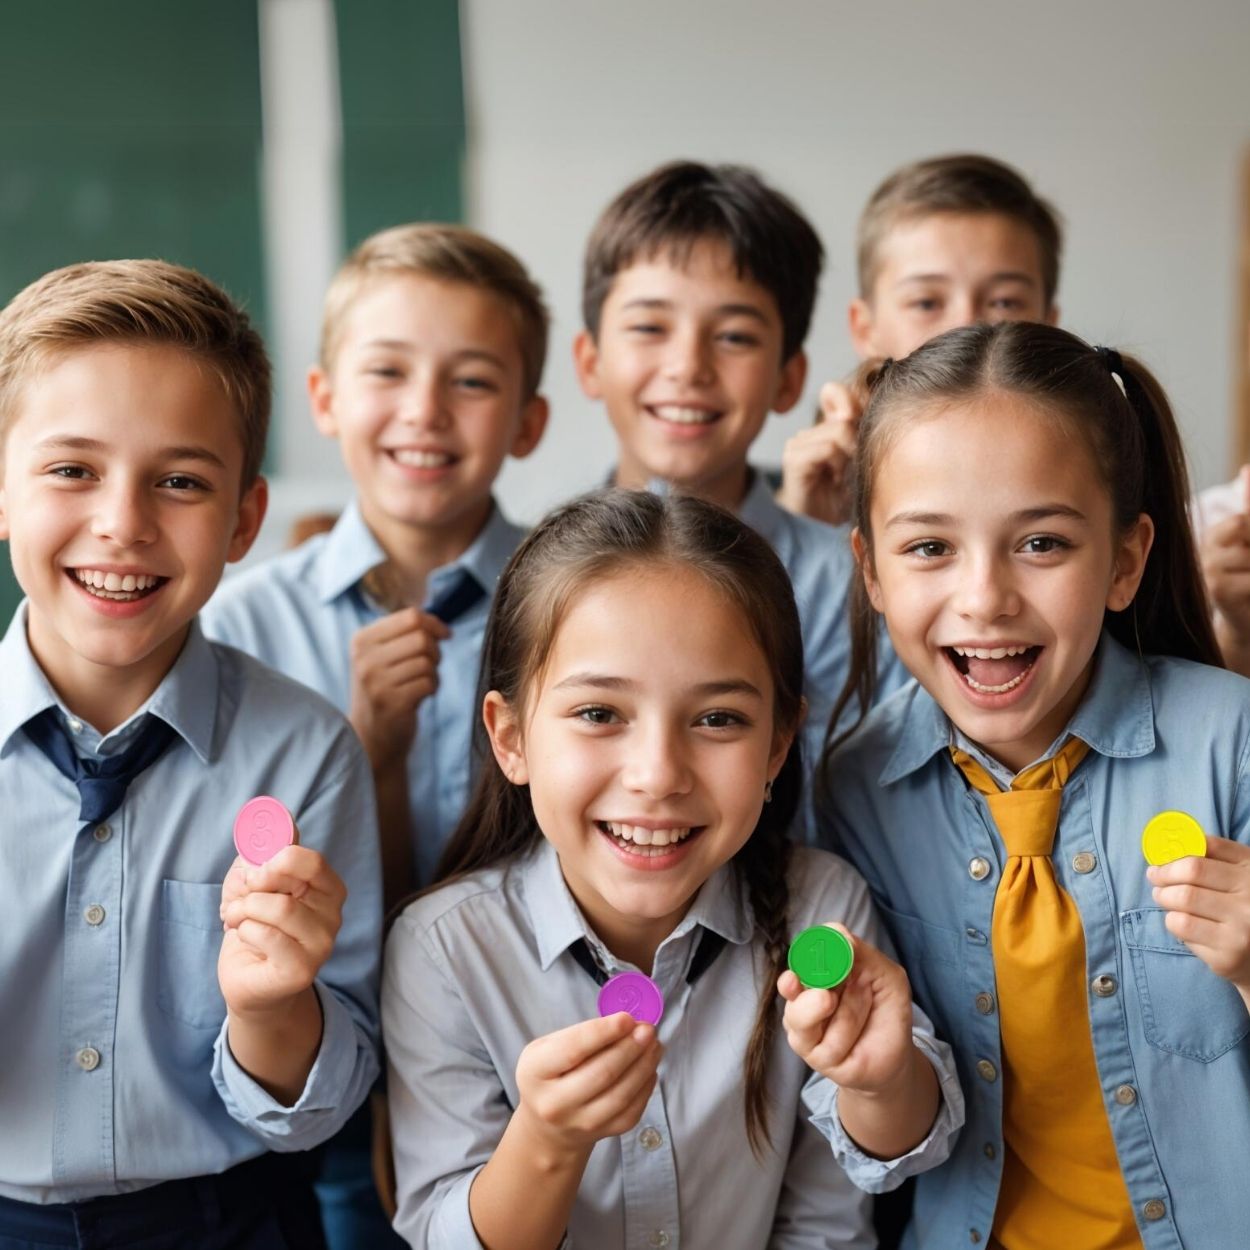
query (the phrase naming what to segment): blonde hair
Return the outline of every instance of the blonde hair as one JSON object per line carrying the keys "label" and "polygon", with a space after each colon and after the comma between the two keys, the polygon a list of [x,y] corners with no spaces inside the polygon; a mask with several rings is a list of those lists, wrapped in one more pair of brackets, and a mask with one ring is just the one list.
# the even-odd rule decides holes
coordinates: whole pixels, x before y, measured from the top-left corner
{"label": "blonde hair", "polygon": [[347,314],[364,289],[380,275],[412,274],[450,283],[461,283],[497,296],[508,308],[514,322],[523,368],[524,399],[529,399],[538,392],[546,357],[549,316],[541,291],[519,259],[502,246],[466,227],[441,223],[412,223],[385,229],[364,240],[346,259],[332,280],[325,297],[319,354],[322,368],[330,370],[342,336]]}
{"label": "blonde hair", "polygon": [[195,270],[157,260],[143,259],[80,263],[54,270],[21,290],[0,313],[0,440],[7,433],[22,387],[41,366],[72,349],[112,343],[177,346],[208,364],[238,415],[243,454],[242,486],[249,486],[260,473],[266,443],[271,401],[271,367],[261,338],[245,314],[224,291]]}
{"label": "blonde hair", "polygon": [[1062,246],[1062,228],[1057,212],[1049,202],[1037,195],[1024,177],[1008,165],[980,154],[955,154],[913,162],[894,171],[876,188],[860,216],[857,232],[857,266],[861,298],[869,299],[880,268],[880,252],[885,238],[899,223],[941,213],[1001,215],[1019,222],[1033,232],[1039,247],[1045,307],[1052,307],[1057,290]]}

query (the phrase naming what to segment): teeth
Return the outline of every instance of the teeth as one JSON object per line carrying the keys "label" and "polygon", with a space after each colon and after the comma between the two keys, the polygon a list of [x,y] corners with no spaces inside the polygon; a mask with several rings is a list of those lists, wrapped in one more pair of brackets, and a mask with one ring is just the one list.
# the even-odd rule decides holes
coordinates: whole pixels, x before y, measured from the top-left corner
{"label": "teeth", "polygon": [[160,580],[157,576],[142,574],[121,574],[90,569],[74,569],[74,576],[82,585],[100,597],[121,600],[131,599],[156,586]]}
{"label": "teeth", "polygon": [[663,848],[681,841],[688,837],[691,831],[690,827],[653,830],[638,826],[614,822],[601,822],[603,827],[611,834],[619,840],[632,843],[637,846]]}
{"label": "teeth", "polygon": [[989,648],[976,648],[955,646],[950,648],[961,656],[986,660],[991,659],[996,660],[1024,654],[1031,648],[1027,646],[1020,646]]}
{"label": "teeth", "polygon": [[707,410],[674,405],[658,405],[653,408],[654,413],[663,420],[675,423],[692,425],[710,423],[716,420],[719,414]]}
{"label": "teeth", "polygon": [[454,458],[449,453],[441,452],[421,451],[403,448],[394,449],[391,453],[395,460],[405,466],[430,469],[444,467],[452,463]]}
{"label": "teeth", "polygon": [[1011,690],[1018,686],[1027,676],[1031,669],[1027,669],[1007,683],[992,686],[981,684],[968,675],[962,674],[964,681],[977,691],[983,693],[1003,693]]}

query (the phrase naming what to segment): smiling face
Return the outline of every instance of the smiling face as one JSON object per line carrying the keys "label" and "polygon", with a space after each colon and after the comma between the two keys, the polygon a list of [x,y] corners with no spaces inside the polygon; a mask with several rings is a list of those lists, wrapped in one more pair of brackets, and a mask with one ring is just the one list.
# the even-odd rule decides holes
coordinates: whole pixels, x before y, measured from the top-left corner
{"label": "smiling face", "polygon": [[873,476],[870,512],[872,549],[865,553],[862,534],[854,535],[871,601],[884,614],[891,639],[901,659],[962,732],[1017,772],[1041,756],[1068,722],[1086,690],[1106,607],[1122,611],[1136,594],[1154,530],[1144,513],[1125,536],[1115,535],[1110,497],[1087,447],[1071,425],[1018,396],[991,391],[935,409],[889,414],[898,423]]}
{"label": "smiling face", "polygon": [[[29,600],[28,637],[33,652],[66,704],[83,715],[105,686],[116,694],[109,717],[119,724],[153,692],[181,649],[191,620],[215,589],[226,561],[239,559],[250,546],[265,511],[265,484],[259,478],[240,498],[243,452],[238,417],[211,369],[179,349],[163,346],[105,345],[68,351],[32,375],[18,398],[4,444],[3,489],[0,493],[0,538],[8,538],[16,577]],[[105,730],[98,712],[91,721]]]}
{"label": "smiling face", "polygon": [[782,360],[783,327],[775,298],[763,287],[738,273],[728,246],[717,241],[697,243],[680,267],[664,253],[634,263],[618,273],[603,304],[597,338],[583,331],[575,343],[575,364],[586,395],[604,401],[619,442],[618,486],[638,488],[659,477],[733,510],[741,501],[747,487],[747,453],[770,411],[787,412],[800,396],[807,366],[802,351]]}
{"label": "smiling face", "polygon": [[869,298],[853,300],[849,315],[852,342],[860,358],[885,357],[901,359],[938,334],[958,326],[1008,320],[1055,323],[1059,310],[1047,306],[1039,241],[1027,224],[998,213],[937,213],[902,220],[882,240],[876,274]]}
{"label": "smiling face", "polygon": [[412,272],[373,278],[351,305],[330,370],[313,369],[309,381],[314,418],[322,434],[337,438],[369,526],[388,550],[406,545],[406,529],[456,535],[466,547],[490,514],[492,485],[507,455],[526,456],[540,439],[548,413],[544,399],[524,395],[524,367],[514,314],[499,296],[463,283],[444,282]]}
{"label": "smiling face", "polygon": [[791,738],[774,730],[772,677],[759,645],[722,593],[691,569],[669,566],[624,572],[597,582],[575,598],[560,624],[554,646],[519,715],[494,692],[487,699],[486,716],[496,757],[511,782],[528,785],[537,823],[557,851],[568,886],[596,932],[619,955],[648,968],[656,946],[677,926],[705,880],[743,846],[759,821],[766,785],[780,770]]}

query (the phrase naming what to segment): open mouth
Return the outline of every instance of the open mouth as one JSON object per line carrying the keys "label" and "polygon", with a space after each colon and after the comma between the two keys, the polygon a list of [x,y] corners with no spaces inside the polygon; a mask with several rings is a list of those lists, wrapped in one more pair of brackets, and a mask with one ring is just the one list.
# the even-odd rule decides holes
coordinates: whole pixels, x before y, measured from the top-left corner
{"label": "open mouth", "polygon": [[724,414],[719,411],[700,407],[666,404],[649,406],[647,410],[652,416],[666,423],[688,427],[709,425],[718,421]]}
{"label": "open mouth", "polygon": [[450,452],[440,451],[419,450],[407,448],[389,449],[387,454],[398,464],[404,467],[429,470],[446,468],[457,462],[458,458]]}
{"label": "open mouth", "polygon": [[956,646],[942,648],[952,666],[969,688],[980,694],[992,695],[1010,692],[1022,684],[1030,673],[1042,651],[1043,647],[1015,644],[990,648]]}
{"label": "open mouth", "polygon": [[147,598],[161,588],[170,579],[150,574],[121,574],[86,568],[66,569],[66,574],[80,587],[94,597],[115,602],[134,602]]}
{"label": "open mouth", "polygon": [[617,822],[595,821],[596,827],[613,841],[617,848],[627,854],[636,855],[642,858],[654,858],[669,854],[703,831],[704,826],[677,827],[665,829],[651,829]]}

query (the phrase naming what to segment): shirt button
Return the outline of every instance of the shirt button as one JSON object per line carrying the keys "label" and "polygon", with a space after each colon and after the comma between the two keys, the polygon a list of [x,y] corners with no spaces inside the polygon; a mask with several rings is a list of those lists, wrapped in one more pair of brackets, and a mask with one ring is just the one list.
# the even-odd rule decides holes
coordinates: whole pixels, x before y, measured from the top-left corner
{"label": "shirt button", "polygon": [[1157,1221],[1165,1217],[1166,1213],[1166,1207],[1164,1201],[1157,1199],[1153,1199],[1146,1202],[1143,1207],[1143,1214],[1146,1220],[1151,1221]]}
{"label": "shirt button", "polygon": [[995,1065],[990,1061],[986,1059],[980,1059],[976,1065],[976,1071],[981,1078],[988,1082],[995,1082],[997,1075],[997,1071]]}
{"label": "shirt button", "polygon": [[648,1244],[653,1247],[665,1247],[669,1245],[670,1239],[666,1231],[662,1230],[654,1230],[649,1235],[648,1240]]}
{"label": "shirt button", "polygon": [[659,1148],[663,1143],[663,1139],[661,1134],[653,1127],[649,1126],[640,1131],[639,1140],[643,1148],[649,1151],[653,1151]]}
{"label": "shirt button", "polygon": [[996,1148],[993,1143],[986,1143],[983,1147],[983,1152],[986,1158],[993,1161],[996,1157]]}
{"label": "shirt button", "polygon": [[1137,1092],[1133,1086],[1126,1084],[1121,1084],[1116,1089],[1114,1093],[1115,1100],[1119,1105],[1126,1106],[1133,1105],[1137,1099]]}
{"label": "shirt button", "polygon": [[108,841],[113,833],[111,827],[106,822],[95,827],[93,831],[93,836],[96,841],[102,843]]}
{"label": "shirt button", "polygon": [[981,992],[976,995],[975,1002],[976,1009],[980,1014],[987,1015],[991,1014],[995,1008],[995,1002],[993,994],[986,992]]}
{"label": "shirt button", "polygon": [[968,867],[969,875],[973,880],[980,881],[989,876],[991,869],[989,862],[984,857],[974,857],[970,862]]}
{"label": "shirt button", "polygon": [[981,1235],[978,1229],[971,1229],[969,1234],[971,1244],[978,1244],[981,1240]]}
{"label": "shirt button", "polygon": [[1094,978],[1092,982],[1092,989],[1095,995],[1104,998],[1114,995],[1117,989],[1117,983],[1114,977],[1104,974]]}
{"label": "shirt button", "polygon": [[100,1064],[101,1056],[95,1048],[89,1046],[80,1049],[75,1056],[76,1061],[83,1070],[89,1072],[94,1071]]}
{"label": "shirt button", "polygon": [[96,903],[86,908],[84,912],[84,918],[89,925],[93,926],[97,926],[101,924],[105,918],[106,913],[104,908]]}
{"label": "shirt button", "polygon": [[66,723],[71,732],[78,735],[83,729],[83,722],[75,718],[69,717]]}
{"label": "shirt button", "polygon": [[1097,865],[1097,858],[1092,852],[1080,852],[1073,857],[1072,864],[1075,871],[1081,874],[1087,874],[1093,871]]}

